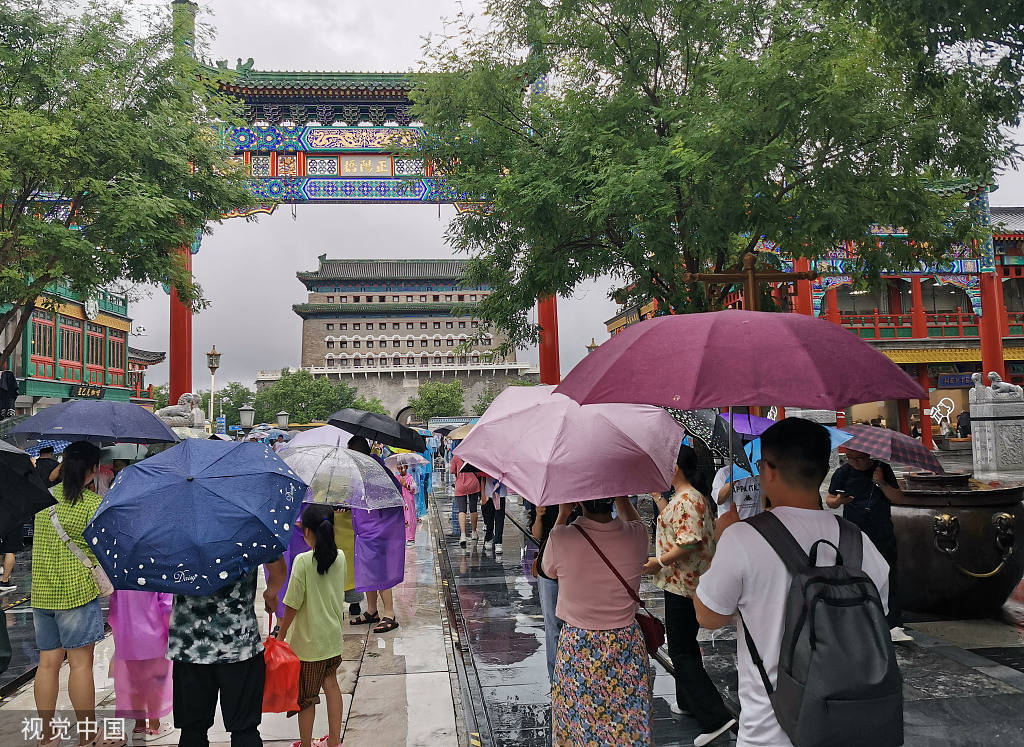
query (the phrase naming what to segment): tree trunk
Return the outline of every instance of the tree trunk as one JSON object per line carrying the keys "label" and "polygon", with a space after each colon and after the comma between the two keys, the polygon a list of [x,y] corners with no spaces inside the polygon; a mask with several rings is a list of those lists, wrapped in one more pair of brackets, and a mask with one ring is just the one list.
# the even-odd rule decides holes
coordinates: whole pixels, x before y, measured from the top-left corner
{"label": "tree trunk", "polygon": [[[21,340],[25,328],[36,306],[34,301],[21,307],[21,317],[18,322],[11,338],[0,355],[0,361],[10,361]],[[27,361],[23,361],[23,366],[27,365]]]}

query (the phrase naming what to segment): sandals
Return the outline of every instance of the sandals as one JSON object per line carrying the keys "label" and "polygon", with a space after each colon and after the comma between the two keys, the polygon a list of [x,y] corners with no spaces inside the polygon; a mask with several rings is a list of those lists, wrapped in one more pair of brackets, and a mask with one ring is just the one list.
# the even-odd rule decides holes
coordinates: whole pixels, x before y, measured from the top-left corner
{"label": "sandals", "polygon": [[378,613],[363,612],[356,617],[349,620],[349,625],[370,625],[379,622],[380,620]]}
{"label": "sandals", "polygon": [[378,634],[392,631],[400,627],[395,618],[384,617],[376,627],[374,627],[373,632]]}

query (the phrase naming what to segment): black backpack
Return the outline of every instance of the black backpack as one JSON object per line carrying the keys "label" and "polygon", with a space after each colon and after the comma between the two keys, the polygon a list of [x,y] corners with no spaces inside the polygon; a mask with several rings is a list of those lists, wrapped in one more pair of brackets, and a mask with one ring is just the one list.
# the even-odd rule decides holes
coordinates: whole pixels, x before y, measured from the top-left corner
{"label": "black backpack", "polygon": [[[747,646],[761,676],[779,724],[796,747],[831,747],[854,746],[889,747],[903,744],[903,712],[902,681],[878,589],[862,569],[863,535],[855,525],[837,516],[840,528],[839,548],[823,538],[815,542],[808,556],[782,522],[768,511],[745,520],[759,532],[779,556],[793,577],[786,603],[785,624],[781,645],[776,687],[772,686],[747,625],[743,624]],[[824,543],[834,548],[837,553],[835,566],[816,567],[818,546]]]}

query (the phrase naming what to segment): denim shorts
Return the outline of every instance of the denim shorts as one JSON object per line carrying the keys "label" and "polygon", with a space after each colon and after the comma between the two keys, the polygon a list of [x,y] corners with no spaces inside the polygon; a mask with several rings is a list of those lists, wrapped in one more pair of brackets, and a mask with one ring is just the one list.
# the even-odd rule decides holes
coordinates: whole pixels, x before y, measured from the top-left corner
{"label": "denim shorts", "polygon": [[36,642],[38,650],[76,649],[101,641],[104,637],[103,615],[99,597],[81,606],[66,610],[52,610],[33,608],[33,616]]}
{"label": "denim shorts", "polygon": [[478,510],[478,502],[481,494],[477,492],[468,495],[458,496],[454,496],[454,503],[458,513],[467,513],[467,502],[469,509],[468,513],[475,514]]}

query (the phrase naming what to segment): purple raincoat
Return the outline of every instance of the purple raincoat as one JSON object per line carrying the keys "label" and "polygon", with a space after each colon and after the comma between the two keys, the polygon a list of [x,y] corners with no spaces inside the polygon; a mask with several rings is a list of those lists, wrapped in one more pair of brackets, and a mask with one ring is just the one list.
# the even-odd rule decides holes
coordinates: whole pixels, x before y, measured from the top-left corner
{"label": "purple raincoat", "polygon": [[351,512],[355,537],[355,590],[360,592],[386,590],[398,585],[404,580],[405,552],[405,513],[403,506],[374,510],[355,509]]}

